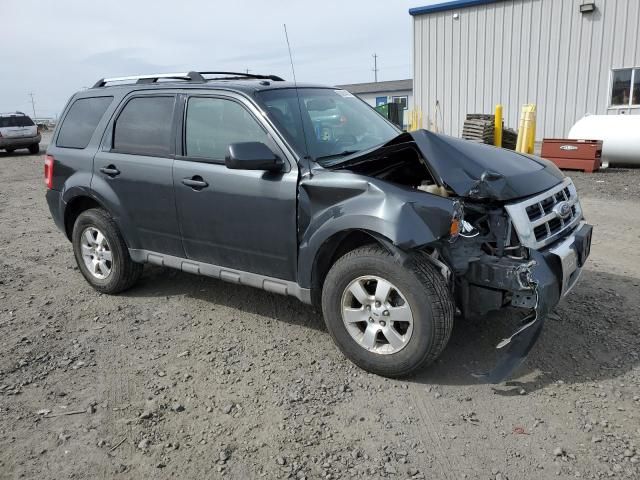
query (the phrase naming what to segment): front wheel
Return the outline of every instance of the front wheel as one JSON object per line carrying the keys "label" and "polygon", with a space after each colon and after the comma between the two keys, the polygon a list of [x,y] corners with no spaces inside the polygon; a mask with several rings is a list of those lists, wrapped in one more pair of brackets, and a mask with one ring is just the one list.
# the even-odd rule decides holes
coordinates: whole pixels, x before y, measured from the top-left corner
{"label": "front wheel", "polygon": [[365,370],[379,375],[391,377],[405,376],[429,364],[439,356],[449,340],[453,325],[454,305],[445,281],[436,268],[420,254],[413,255],[408,265],[402,265],[386,250],[378,246],[365,246],[352,251],[340,258],[333,266],[325,279],[322,295],[322,308],[327,327],[336,344],[346,357]]}
{"label": "front wheel", "polygon": [[75,257],[79,268],[84,277],[92,287],[102,293],[113,294],[118,293],[131,287],[139,278],[143,270],[143,266],[131,260],[127,247],[115,221],[105,210],[96,208],[87,210],[81,213],[76,220],[73,231],[72,240]]}

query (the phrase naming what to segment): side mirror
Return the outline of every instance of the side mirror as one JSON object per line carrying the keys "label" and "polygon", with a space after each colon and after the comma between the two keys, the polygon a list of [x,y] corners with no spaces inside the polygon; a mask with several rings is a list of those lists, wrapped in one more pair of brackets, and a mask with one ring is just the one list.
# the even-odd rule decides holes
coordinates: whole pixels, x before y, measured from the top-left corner
{"label": "side mirror", "polygon": [[260,142],[231,143],[228,147],[225,163],[226,167],[230,169],[253,170],[281,171],[283,166],[283,161],[276,155],[271,150],[268,146]]}

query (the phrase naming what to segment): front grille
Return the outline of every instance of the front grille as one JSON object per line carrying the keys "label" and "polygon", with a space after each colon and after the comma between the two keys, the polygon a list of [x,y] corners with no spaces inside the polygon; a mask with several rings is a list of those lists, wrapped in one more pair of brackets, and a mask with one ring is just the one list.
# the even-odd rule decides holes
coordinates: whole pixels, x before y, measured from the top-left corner
{"label": "front grille", "polygon": [[573,229],[582,218],[582,211],[575,187],[568,177],[559,185],[547,191],[521,202],[510,204],[505,207],[511,218],[514,227],[522,244],[528,247],[538,249],[550,244],[563,237]]}

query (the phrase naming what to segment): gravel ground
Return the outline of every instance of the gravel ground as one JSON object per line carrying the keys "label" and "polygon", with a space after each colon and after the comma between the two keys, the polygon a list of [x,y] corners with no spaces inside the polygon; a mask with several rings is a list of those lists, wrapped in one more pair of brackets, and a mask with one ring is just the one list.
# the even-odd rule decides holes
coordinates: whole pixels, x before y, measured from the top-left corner
{"label": "gravel ground", "polygon": [[53,226],[44,199],[41,156],[0,154],[0,478],[223,478],[342,479],[346,478],[455,479],[640,478],[640,309],[639,196],[640,170],[609,170],[598,175],[572,174],[581,192],[587,216],[596,227],[591,260],[574,292],[558,306],[528,360],[512,381],[494,387],[480,383],[469,374],[489,368],[495,358],[494,345],[515,326],[509,315],[495,315],[476,323],[457,322],[450,345],[437,363],[410,379],[393,381],[364,373],[342,357],[333,345],[319,315],[295,300],[161,268],[146,268],[141,283],[121,297],[99,295],[87,285],[76,268],[70,244]]}

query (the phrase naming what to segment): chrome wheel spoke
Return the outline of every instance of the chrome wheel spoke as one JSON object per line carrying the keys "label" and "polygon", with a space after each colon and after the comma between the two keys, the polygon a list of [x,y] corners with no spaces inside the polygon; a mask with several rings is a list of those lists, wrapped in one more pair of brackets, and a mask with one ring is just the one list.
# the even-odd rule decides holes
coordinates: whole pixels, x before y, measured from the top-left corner
{"label": "chrome wheel spoke", "polygon": [[369,302],[370,296],[363,286],[361,281],[356,281],[348,288],[351,293],[360,304],[365,305]]}
{"label": "chrome wheel spoke", "polygon": [[368,316],[363,307],[359,308],[344,308],[343,311],[344,321],[347,323],[357,323],[367,321]]}
{"label": "chrome wheel spoke", "polygon": [[379,279],[377,282],[375,293],[375,300],[382,304],[386,304],[390,292],[392,288],[391,284],[385,280]]}
{"label": "chrome wheel spoke", "polygon": [[388,308],[389,314],[389,320],[397,322],[412,322],[412,314],[410,309],[407,303],[397,307],[392,307]]}
{"label": "chrome wheel spoke", "polygon": [[368,350],[372,350],[375,346],[376,342],[376,338],[379,328],[375,325],[369,324],[365,330],[361,341],[361,345]]}
{"label": "chrome wheel spoke", "polygon": [[398,333],[393,327],[387,327],[382,330],[382,333],[389,343],[394,349],[400,349],[404,346],[405,342],[403,336]]}
{"label": "chrome wheel spoke", "polygon": [[82,246],[81,244],[81,249],[83,257],[91,257],[92,254],[93,256],[93,251],[91,247],[83,244]]}
{"label": "chrome wheel spoke", "polygon": [[95,245],[95,240],[93,236],[92,231],[91,229],[86,229],[83,235],[86,245],[91,246]]}
{"label": "chrome wheel spoke", "polygon": [[97,231],[97,234],[95,242],[100,247],[105,247],[106,243],[106,240],[104,236],[101,232]]}
{"label": "chrome wheel spoke", "polygon": [[112,262],[112,255],[111,251],[108,251],[106,250],[102,252],[102,258],[107,261]]}

